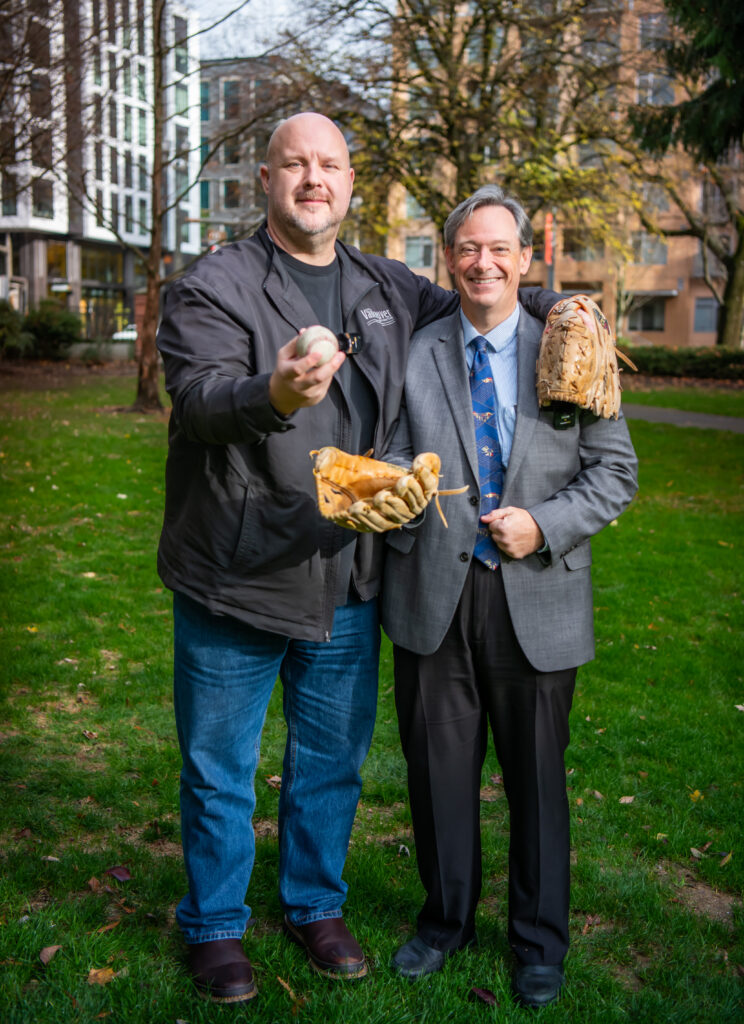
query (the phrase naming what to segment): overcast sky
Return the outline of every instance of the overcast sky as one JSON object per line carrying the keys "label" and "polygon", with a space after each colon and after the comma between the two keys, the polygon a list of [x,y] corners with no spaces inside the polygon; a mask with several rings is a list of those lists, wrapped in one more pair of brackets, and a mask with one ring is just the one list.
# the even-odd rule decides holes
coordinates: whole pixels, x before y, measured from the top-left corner
{"label": "overcast sky", "polygon": [[[275,38],[290,14],[290,0],[252,0],[226,21],[200,36],[201,57],[213,57],[254,56],[264,51],[267,41]],[[203,29],[238,7],[241,0],[181,0],[199,14]]]}

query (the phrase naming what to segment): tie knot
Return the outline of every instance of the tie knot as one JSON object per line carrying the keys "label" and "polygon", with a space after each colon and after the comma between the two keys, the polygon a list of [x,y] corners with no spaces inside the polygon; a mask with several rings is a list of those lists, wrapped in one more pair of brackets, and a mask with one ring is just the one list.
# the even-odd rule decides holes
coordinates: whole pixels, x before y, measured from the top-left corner
{"label": "tie knot", "polygon": [[483,354],[487,352],[488,342],[486,338],[482,336],[478,335],[474,340],[476,350],[479,354]]}

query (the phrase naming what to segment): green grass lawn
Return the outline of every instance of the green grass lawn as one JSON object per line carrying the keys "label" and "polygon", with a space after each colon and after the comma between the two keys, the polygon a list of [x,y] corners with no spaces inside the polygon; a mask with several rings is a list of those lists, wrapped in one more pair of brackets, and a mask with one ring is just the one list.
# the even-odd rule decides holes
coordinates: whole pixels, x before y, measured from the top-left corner
{"label": "green grass lawn", "polygon": [[[11,1024],[210,1022],[234,1019],[354,1024],[528,1020],[533,1015],[511,1004],[505,915],[508,814],[493,754],[484,767],[482,796],[484,883],[478,921],[479,947],[450,960],[441,974],[412,985],[395,978],[388,964],[393,951],[411,933],[421,898],[392,698],[391,653],[384,644],[378,721],[347,866],[347,919],[371,958],[371,977],[357,983],[333,984],[312,973],[301,952],[282,938],[277,888],[276,814],[284,732],[278,691],[271,702],[257,783],[257,863],[249,896],[255,923],[244,940],[255,967],[261,996],[245,1008],[216,1008],[197,999],[187,977],[173,911],[186,886],[179,845],[177,750],[170,695],[171,600],[155,574],[155,552],[162,510],[167,418],[111,411],[134,399],[134,381],[99,374],[94,380],[70,377],[53,389],[3,391],[0,418],[0,586],[0,1022]],[[737,1022],[744,1019],[742,781],[744,705],[741,568],[743,436],[633,421],[631,429],[640,459],[640,492],[627,513],[594,542],[597,660],[580,670],[567,763],[573,834],[572,942],[564,998],[538,1015],[550,1022]],[[473,987],[492,991],[497,1007],[472,1000]],[[39,954],[59,946],[45,966]],[[124,866],[128,881],[107,873]]]}
{"label": "green grass lawn", "polygon": [[627,403],[657,406],[680,409],[684,411],[727,416],[744,417],[744,389],[721,388],[713,386],[681,385],[677,387],[654,386],[646,390],[634,385],[631,373],[625,373],[622,379],[624,389],[623,400]]}

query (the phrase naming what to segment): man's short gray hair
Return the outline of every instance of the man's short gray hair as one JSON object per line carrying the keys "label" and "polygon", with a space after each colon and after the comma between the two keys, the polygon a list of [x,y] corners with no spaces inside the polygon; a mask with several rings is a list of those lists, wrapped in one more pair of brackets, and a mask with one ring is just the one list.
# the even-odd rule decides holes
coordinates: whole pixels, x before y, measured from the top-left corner
{"label": "man's short gray hair", "polygon": [[521,248],[532,247],[533,237],[533,229],[527,213],[517,198],[507,193],[497,185],[486,185],[481,187],[456,207],[446,220],[443,231],[444,243],[447,248],[453,248],[457,232],[466,220],[478,209],[484,206],[502,206],[514,216]]}

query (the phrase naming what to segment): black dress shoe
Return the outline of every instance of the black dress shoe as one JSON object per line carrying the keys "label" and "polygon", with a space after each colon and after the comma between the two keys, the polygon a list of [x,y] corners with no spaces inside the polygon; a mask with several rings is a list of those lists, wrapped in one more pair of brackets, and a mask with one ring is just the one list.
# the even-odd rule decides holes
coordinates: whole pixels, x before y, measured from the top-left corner
{"label": "black dress shoe", "polygon": [[514,973],[512,982],[514,994],[523,1005],[533,1007],[540,1007],[551,1003],[557,1000],[565,980],[562,965],[521,964],[517,967]]}
{"label": "black dress shoe", "polygon": [[392,963],[396,973],[405,978],[414,979],[440,971],[444,965],[448,952],[431,947],[417,935],[397,950],[392,959]]}
{"label": "black dress shoe", "polygon": [[334,980],[347,980],[361,978],[367,975],[367,966],[362,949],[351,934],[342,918],[324,919],[301,926],[292,924],[285,915],[284,930],[289,938],[305,949],[312,967],[321,974]]}
{"label": "black dress shoe", "polygon": [[246,1002],[258,995],[251,965],[243,950],[241,941],[237,939],[223,939],[188,945],[188,966],[197,990],[201,996],[213,1002],[226,1004]]}

